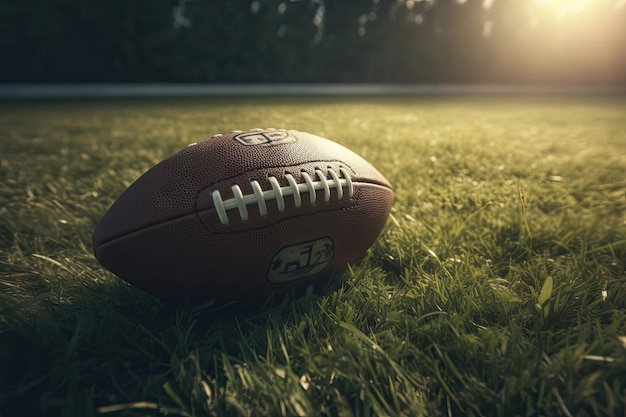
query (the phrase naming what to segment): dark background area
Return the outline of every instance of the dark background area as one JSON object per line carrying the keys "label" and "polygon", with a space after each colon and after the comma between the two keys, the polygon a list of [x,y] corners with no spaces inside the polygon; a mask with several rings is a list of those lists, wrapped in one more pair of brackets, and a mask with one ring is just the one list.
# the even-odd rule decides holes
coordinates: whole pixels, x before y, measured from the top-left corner
{"label": "dark background area", "polygon": [[420,0],[226,0],[106,0],[2,0],[0,7],[0,82],[120,82],[245,83],[288,82],[443,83],[526,83],[626,84],[626,0]]}

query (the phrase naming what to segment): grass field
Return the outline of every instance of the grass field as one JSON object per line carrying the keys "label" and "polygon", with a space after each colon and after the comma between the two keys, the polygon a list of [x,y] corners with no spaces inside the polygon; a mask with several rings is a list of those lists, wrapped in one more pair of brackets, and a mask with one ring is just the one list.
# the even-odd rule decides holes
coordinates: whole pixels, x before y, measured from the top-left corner
{"label": "grass field", "polygon": [[[446,97],[386,98],[238,98],[0,103],[0,416],[77,416],[216,415],[437,416],[626,415],[626,98],[574,96]],[[92,228],[117,196],[146,169],[182,147],[220,132],[255,127],[284,127],[307,131],[336,140],[365,157],[391,181],[397,194],[391,218],[364,260],[346,272],[337,288],[264,308],[235,312],[214,311],[210,303],[171,306],[129,286],[99,266],[91,253]]]}

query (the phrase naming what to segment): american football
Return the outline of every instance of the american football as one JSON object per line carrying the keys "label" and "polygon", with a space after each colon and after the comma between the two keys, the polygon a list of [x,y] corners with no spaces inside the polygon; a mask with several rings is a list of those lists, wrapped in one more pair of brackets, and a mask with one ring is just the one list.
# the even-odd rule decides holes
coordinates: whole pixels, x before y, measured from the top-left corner
{"label": "american football", "polygon": [[190,296],[224,300],[262,298],[275,292],[280,293],[318,281],[362,258],[379,234],[389,214],[394,196],[391,185],[379,171],[357,154],[330,140],[304,132],[280,129],[254,129],[247,131],[235,131],[193,144],[157,164],[142,175],[116,200],[96,226],[93,236],[94,254],[100,263],[119,277],[139,288],[166,299],[178,299]]}

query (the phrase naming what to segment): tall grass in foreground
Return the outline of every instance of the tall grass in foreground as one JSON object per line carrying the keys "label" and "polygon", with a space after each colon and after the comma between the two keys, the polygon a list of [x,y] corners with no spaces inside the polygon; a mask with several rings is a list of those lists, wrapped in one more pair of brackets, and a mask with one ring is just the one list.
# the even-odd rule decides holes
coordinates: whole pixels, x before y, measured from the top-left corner
{"label": "tall grass in foreground", "polygon": [[[576,97],[354,98],[350,99],[295,98],[23,103],[0,103],[0,416],[289,415],[406,415],[411,416],[626,415],[626,208],[626,101],[620,98]],[[331,291],[288,299],[276,305],[240,311],[215,310],[211,302],[170,306],[124,283],[99,267],[91,252],[90,235],[95,224],[118,195],[148,167],[186,145],[220,132],[255,127],[286,127],[312,132],[335,140],[355,150],[379,168],[394,185],[397,198],[388,225],[362,262],[351,267]]]}

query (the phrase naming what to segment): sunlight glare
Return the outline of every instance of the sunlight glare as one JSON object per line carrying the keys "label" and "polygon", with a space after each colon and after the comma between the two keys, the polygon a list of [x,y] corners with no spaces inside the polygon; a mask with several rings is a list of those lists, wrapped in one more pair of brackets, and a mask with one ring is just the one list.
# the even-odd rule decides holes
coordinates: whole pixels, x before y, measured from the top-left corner
{"label": "sunlight glare", "polygon": [[552,12],[557,19],[564,19],[571,15],[581,14],[587,10],[594,4],[594,0],[534,0],[535,4],[541,7],[545,7],[547,12],[548,11]]}
{"label": "sunlight glare", "polygon": [[494,0],[483,0],[482,5],[483,9],[487,10],[491,8],[494,2]]}
{"label": "sunlight glare", "polygon": [[[620,24],[620,14],[624,13],[625,0],[532,0],[529,4],[525,30],[520,31],[519,47],[516,54],[509,57],[509,68],[513,71],[523,71],[530,78],[536,77],[563,82],[595,78],[599,79],[610,79],[624,69],[622,48],[621,44],[625,31]],[[488,37],[492,28],[483,26],[483,37]],[[482,0],[484,6],[489,0]]]}

